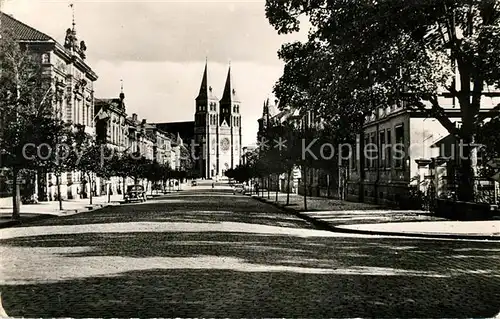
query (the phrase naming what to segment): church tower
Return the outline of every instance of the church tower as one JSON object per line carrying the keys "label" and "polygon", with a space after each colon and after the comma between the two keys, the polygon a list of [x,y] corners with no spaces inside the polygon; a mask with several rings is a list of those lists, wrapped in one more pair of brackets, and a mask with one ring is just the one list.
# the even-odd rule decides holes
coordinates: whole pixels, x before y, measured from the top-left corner
{"label": "church tower", "polygon": [[218,137],[219,133],[219,103],[218,98],[214,95],[212,87],[208,84],[208,71],[206,62],[199,93],[195,101],[196,101],[194,132],[195,145],[198,145],[196,152],[196,167],[201,177],[206,178],[212,178],[216,176],[219,169],[218,165],[219,143]]}
{"label": "church tower", "polygon": [[223,177],[225,171],[231,168],[235,168],[240,163],[241,155],[241,136],[242,138],[240,108],[241,102],[237,95],[233,85],[233,82],[231,72],[231,66],[229,66],[227,77],[222,97],[220,101],[219,139],[220,153],[219,159],[221,166],[219,173]]}

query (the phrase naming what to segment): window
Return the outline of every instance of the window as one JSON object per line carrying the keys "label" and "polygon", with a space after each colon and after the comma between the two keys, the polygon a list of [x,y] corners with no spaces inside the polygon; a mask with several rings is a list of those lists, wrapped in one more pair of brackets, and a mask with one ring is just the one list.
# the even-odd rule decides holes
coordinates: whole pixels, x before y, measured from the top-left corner
{"label": "window", "polygon": [[370,159],[369,163],[370,162],[369,166],[370,168],[374,168],[375,167],[377,162],[376,160],[377,156],[377,152],[376,133],[374,132],[373,131],[370,135],[370,149],[369,147],[370,153],[369,152]]}
{"label": "window", "polygon": [[369,134],[365,134],[364,140],[365,138],[364,148],[360,151],[363,152],[365,165],[365,169],[367,169],[370,167],[370,163],[369,158],[370,155],[368,151],[368,146],[370,143],[370,141]]}
{"label": "window", "polygon": [[352,151],[350,155],[351,161],[351,169],[353,170],[357,170],[357,162],[358,156],[357,152],[358,146],[358,139],[355,144],[350,146],[353,147],[351,150]]}
{"label": "window", "polygon": [[384,167],[391,168],[392,168],[392,150],[391,129],[387,129],[386,134],[386,144],[387,144],[385,152],[386,152],[386,166]]}
{"label": "window", "polygon": [[86,111],[86,124],[87,126],[91,126],[90,115],[90,108],[87,104]]}
{"label": "window", "polygon": [[45,53],[44,54],[43,53],[41,57],[42,63],[42,64],[46,64],[50,63],[50,58],[49,54]]}
{"label": "window", "polygon": [[395,128],[395,143],[396,141],[394,158],[395,162],[395,167],[400,169],[404,169],[405,150],[404,143],[404,127],[402,124],[396,127]]}
{"label": "window", "polygon": [[386,154],[385,150],[386,138],[385,134],[386,134],[385,130],[383,130],[379,132],[379,153],[378,151],[379,157],[378,155],[379,163],[379,167],[383,168],[384,166],[385,168],[386,160]]}

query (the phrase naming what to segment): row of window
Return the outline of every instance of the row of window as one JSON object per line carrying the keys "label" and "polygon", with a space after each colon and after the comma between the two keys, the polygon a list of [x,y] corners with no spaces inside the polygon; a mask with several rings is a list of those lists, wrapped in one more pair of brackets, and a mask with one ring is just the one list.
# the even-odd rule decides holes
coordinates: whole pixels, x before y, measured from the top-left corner
{"label": "row of window", "polygon": [[[75,99],[73,109],[72,120],[74,123],[81,124],[88,126],[92,126],[93,119],[92,118],[92,111],[90,105],[86,105],[84,101],[81,99]],[[60,107],[62,107],[62,103],[61,102]]]}
{"label": "row of window", "polygon": [[404,125],[401,124],[394,127],[394,140],[393,137],[393,133],[391,129],[383,129],[378,132],[378,140],[375,131],[364,135],[364,141],[365,149],[364,151],[366,155],[365,160],[365,169],[376,168],[377,166],[380,168],[393,168],[404,169],[405,148],[404,147]]}
{"label": "row of window", "polygon": [[[195,124],[198,126],[205,126],[206,124],[206,118],[204,114],[199,114],[195,115]],[[219,118],[217,114],[209,114],[208,121],[209,121],[209,125],[218,125]],[[238,128],[241,124],[241,118],[236,116],[232,116],[233,125]],[[229,126],[232,123],[228,123]]]}
{"label": "row of window", "polygon": [[[199,112],[203,112],[207,111],[207,107],[205,105],[201,105],[197,107]],[[232,109],[233,113],[239,113],[239,107],[238,105],[234,105]],[[210,103],[210,111],[216,111],[216,104],[214,103]],[[221,108],[221,113],[229,113],[229,110],[225,108]]]}

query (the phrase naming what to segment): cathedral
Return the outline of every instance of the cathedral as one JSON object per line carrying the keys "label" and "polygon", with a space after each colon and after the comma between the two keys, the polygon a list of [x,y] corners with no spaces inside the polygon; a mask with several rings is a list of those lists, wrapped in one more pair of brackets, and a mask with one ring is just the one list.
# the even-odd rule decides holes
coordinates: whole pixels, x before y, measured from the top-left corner
{"label": "cathedral", "polygon": [[224,178],[226,171],[240,164],[242,135],[240,107],[241,103],[233,86],[230,65],[221,99],[215,95],[214,90],[208,79],[208,66],[206,62],[198,95],[195,99],[194,121],[184,122],[156,123],[157,127],[170,133],[181,136],[183,140],[189,144],[189,149],[195,163],[192,175],[198,177],[210,179]]}

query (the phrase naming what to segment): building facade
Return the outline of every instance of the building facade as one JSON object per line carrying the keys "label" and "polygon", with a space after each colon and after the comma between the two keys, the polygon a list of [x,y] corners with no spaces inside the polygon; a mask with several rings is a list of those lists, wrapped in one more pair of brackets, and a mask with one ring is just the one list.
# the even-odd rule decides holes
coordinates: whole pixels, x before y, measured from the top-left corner
{"label": "building facade", "polygon": [[[82,125],[87,133],[93,135],[95,132],[93,119],[94,115],[94,82],[99,78],[86,61],[86,45],[84,41],[78,41],[75,24],[66,30],[66,36],[64,45],[59,43],[51,37],[27,25],[7,14],[0,12],[2,30],[8,30],[19,44],[28,49],[33,58],[40,63],[43,76],[49,84],[54,94],[53,105],[57,116],[68,123]],[[70,199],[95,190],[90,190],[86,178],[79,172],[65,172],[59,178],[62,197]],[[56,175],[40,170],[36,172],[34,196],[36,200],[42,201],[56,199]]]}
{"label": "building facade", "polygon": [[184,122],[156,123],[157,128],[181,138],[183,142],[183,148],[189,157],[194,160],[191,176],[212,179],[226,178],[224,172],[239,165],[242,153],[241,148],[242,133],[240,108],[241,102],[234,88],[230,66],[229,69],[221,100],[216,96],[212,87],[209,83],[208,67],[205,63],[200,89],[195,101],[194,121]]}
{"label": "building facade", "polygon": [[[346,179],[347,185],[347,199],[382,204],[405,206],[405,202],[409,199],[411,190],[419,190],[425,192],[427,187],[431,182],[437,189],[437,196],[446,191],[446,183],[442,180],[451,178],[452,173],[450,169],[458,164],[459,158],[459,149],[451,157],[448,148],[458,146],[459,141],[453,138],[453,143],[442,143],[450,139],[449,133],[437,119],[429,117],[426,113],[413,110],[405,105],[401,104],[376,109],[371,115],[366,117],[363,132],[357,136],[357,145],[358,152],[351,159]],[[459,128],[461,116],[460,109],[454,106],[458,103],[450,98],[441,97],[440,101],[446,115]],[[492,108],[500,102],[500,95],[493,93],[488,96],[483,97],[480,113],[488,114]],[[441,162],[432,174],[429,169],[429,163],[440,157],[447,157],[445,161]],[[378,151],[372,154],[365,147],[369,144],[377,146]]]}
{"label": "building facade", "polygon": [[[127,151],[129,142],[127,119],[125,100],[125,96],[122,90],[118,98],[100,98],[95,100],[95,114],[96,142],[104,144],[116,154]],[[123,190],[122,182],[119,177],[114,176],[107,180],[102,180],[99,189],[98,195],[102,195],[107,194],[108,190],[112,194],[122,194]]]}

